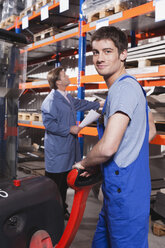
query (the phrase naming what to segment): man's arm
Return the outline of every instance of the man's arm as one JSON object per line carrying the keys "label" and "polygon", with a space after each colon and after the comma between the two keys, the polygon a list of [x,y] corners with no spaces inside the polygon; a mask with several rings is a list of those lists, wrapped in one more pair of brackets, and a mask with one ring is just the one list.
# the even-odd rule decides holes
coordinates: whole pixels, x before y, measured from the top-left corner
{"label": "man's arm", "polygon": [[77,135],[82,128],[76,125],[70,126],[66,126],[66,124],[64,123],[60,123],[58,120],[58,118],[54,118],[49,114],[42,113],[43,124],[44,124],[46,130],[55,135],[58,135],[64,137],[68,135],[70,133],[74,135]]}
{"label": "man's arm", "polygon": [[72,126],[70,128],[70,133],[74,135],[77,135],[82,128],[76,125]]}
{"label": "man's arm", "polygon": [[100,102],[96,102],[88,101],[83,99],[79,99],[74,97],[72,97],[72,100],[76,111],[85,111],[93,109],[96,110],[100,108],[101,107]]}
{"label": "man's arm", "polygon": [[156,129],[153,117],[152,112],[150,111],[148,116],[149,118],[149,142],[155,137],[156,133]]}
{"label": "man's arm", "polygon": [[99,164],[107,161],[112,155],[116,153],[120,144],[127,127],[130,120],[128,116],[126,114],[119,112],[117,112],[109,118],[108,122],[106,127],[102,138],[101,139],[93,148],[87,155],[86,158],[74,165],[73,168],[83,168],[80,166],[83,166],[88,171],[88,167],[95,166]]}
{"label": "man's arm", "polygon": [[59,122],[58,117],[59,116],[56,116],[47,112],[42,111],[42,116],[43,124],[46,130],[47,131],[55,135],[58,135],[63,137],[67,136],[70,132],[70,126],[67,126],[64,122],[63,124]]}

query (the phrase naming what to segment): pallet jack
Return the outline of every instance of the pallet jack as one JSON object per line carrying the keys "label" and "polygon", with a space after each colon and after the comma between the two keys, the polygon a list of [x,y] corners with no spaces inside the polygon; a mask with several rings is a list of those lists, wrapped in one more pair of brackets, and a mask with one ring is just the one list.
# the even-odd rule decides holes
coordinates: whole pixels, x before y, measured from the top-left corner
{"label": "pallet jack", "polygon": [[18,100],[19,96],[23,90],[23,84],[25,75],[26,61],[26,55],[24,47],[28,42],[25,36],[13,32],[0,29],[0,116],[0,247],[3,248],[55,248],[69,248],[75,236],[80,224],[85,208],[86,202],[89,192],[93,185],[100,181],[102,177],[98,174],[87,178],[80,177],[81,172],[75,169],[70,172],[68,176],[68,183],[75,191],[75,193],[70,217],[64,229],[64,217],[62,203],[60,195],[56,185],[51,179],[43,176],[36,176],[18,179],[16,174],[17,162],[17,150]]}

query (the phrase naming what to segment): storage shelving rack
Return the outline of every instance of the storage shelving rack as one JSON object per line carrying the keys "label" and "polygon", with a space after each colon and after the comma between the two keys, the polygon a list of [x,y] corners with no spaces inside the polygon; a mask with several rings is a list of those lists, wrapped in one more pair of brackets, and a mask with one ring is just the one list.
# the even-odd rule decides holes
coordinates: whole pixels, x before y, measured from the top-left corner
{"label": "storage shelving rack", "polygon": [[[59,14],[59,1],[55,0],[48,3],[49,12],[54,11],[55,16],[57,13],[58,19],[56,17],[57,25],[59,21],[65,27],[61,32],[40,41],[31,43],[27,48],[28,54],[28,64],[31,65],[43,61],[51,60],[60,53],[60,57],[72,55],[78,53],[79,57],[78,64],[78,75],[70,80],[72,85],[66,89],[70,91],[78,90],[78,98],[84,98],[84,91],[88,89],[106,89],[106,86],[101,76],[95,75],[85,75],[85,55],[86,49],[89,49],[89,45],[88,34],[96,30],[97,21],[86,23],[82,14],[82,6],[83,0],[77,1],[70,1],[70,7],[79,8],[80,12],[77,16],[70,10],[71,17],[67,16],[68,19],[65,23],[66,13]],[[109,25],[114,25],[118,27],[126,29],[130,34],[132,29],[135,31],[135,36],[137,40],[155,37],[165,34],[165,29],[161,28],[165,26],[165,21],[155,22],[153,17],[154,15],[155,7],[152,1],[145,4],[111,15],[102,19],[103,22],[105,18],[108,20]],[[134,75],[142,86],[165,86],[165,65],[159,65],[156,70],[148,72],[138,73]],[[34,11],[28,16],[29,22],[32,28],[32,32],[37,27],[36,22],[42,23],[39,20],[40,14],[40,10]],[[26,90],[30,89],[39,90],[48,89],[49,88],[48,84],[42,83],[28,82],[26,85]],[[86,127],[80,131],[80,142],[82,146],[82,135],[90,135],[97,136],[97,129],[94,127]],[[44,129],[43,124],[35,125],[32,120],[28,122],[19,122],[18,125],[20,126]],[[151,143],[161,145],[165,145],[165,134],[158,134]],[[15,24],[7,28],[9,30],[16,30],[20,29],[22,22],[21,18],[17,17]],[[71,28],[66,29],[65,24],[69,23],[70,21],[72,24]],[[80,113],[78,116],[78,123],[83,117]],[[52,53],[52,45],[55,52]],[[21,31],[26,33],[26,29]]]}

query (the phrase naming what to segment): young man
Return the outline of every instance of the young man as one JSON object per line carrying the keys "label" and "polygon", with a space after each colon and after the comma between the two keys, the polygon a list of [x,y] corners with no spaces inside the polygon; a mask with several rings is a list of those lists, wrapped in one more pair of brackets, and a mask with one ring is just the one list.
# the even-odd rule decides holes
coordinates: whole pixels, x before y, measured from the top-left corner
{"label": "young man", "polygon": [[[100,106],[100,102],[90,102],[85,100],[81,100],[74,98],[69,94],[65,91],[70,82],[69,78],[62,67],[57,68],[53,69],[49,72],[47,77],[51,90],[50,94],[46,97],[42,104],[41,108],[42,112],[43,123],[45,127],[45,138],[44,142],[45,150],[45,175],[49,177],[55,181],[58,187],[62,197],[64,208],[65,219],[69,219],[69,213],[67,209],[66,198],[67,187],[67,182],[66,180],[68,172],[71,170],[73,164],[81,159],[80,153],[80,149],[78,141],[77,135],[81,128],[76,125],[76,111],[83,111],[93,109],[98,109]],[[102,101],[101,105],[103,105]]]}
{"label": "young man", "polygon": [[151,112],[149,112],[145,94],[136,79],[127,74],[124,66],[127,55],[127,39],[125,35],[121,30],[111,26],[99,28],[92,37],[93,62],[99,74],[103,76],[108,88],[108,94],[106,106],[106,111],[104,119],[105,130],[101,139],[87,155],[87,157],[72,167],[75,168],[85,169],[88,171],[81,174],[88,177],[96,165],[101,164],[103,179],[102,187],[104,198],[103,207],[99,216],[99,219],[92,246],[94,248],[148,248],[148,232],[150,205],[150,194],[151,190],[149,164],[149,152],[148,150],[149,142],[155,135],[156,131]]}

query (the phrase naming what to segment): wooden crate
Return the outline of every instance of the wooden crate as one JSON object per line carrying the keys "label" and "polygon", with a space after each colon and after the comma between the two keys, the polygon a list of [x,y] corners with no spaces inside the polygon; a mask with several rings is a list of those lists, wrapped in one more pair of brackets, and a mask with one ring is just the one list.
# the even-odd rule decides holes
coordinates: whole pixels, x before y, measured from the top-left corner
{"label": "wooden crate", "polygon": [[38,113],[32,113],[32,121],[35,121],[42,122],[42,114]]}
{"label": "wooden crate", "polygon": [[153,233],[158,236],[164,236],[165,234],[165,226],[162,221],[155,221],[153,224]]}
{"label": "wooden crate", "polygon": [[110,8],[111,9],[107,8],[109,9],[102,9],[96,12],[95,11],[91,13],[90,12],[87,16],[87,21],[90,22],[95,21],[108,16],[114,14],[114,9]]}
{"label": "wooden crate", "polygon": [[13,15],[9,17],[4,20],[0,23],[0,28],[4,28],[3,29],[11,25],[14,25],[15,21],[17,17],[16,15]]}
{"label": "wooden crate", "polygon": [[119,2],[115,4],[114,8],[114,12],[117,13],[128,9],[127,3],[126,2],[122,2],[118,1]]}
{"label": "wooden crate", "polygon": [[54,35],[55,35],[56,32],[55,31],[54,27],[50,27],[52,28],[45,29],[44,31],[34,34],[34,42],[40,41],[40,40],[48,38]]}
{"label": "wooden crate", "polygon": [[25,16],[30,14],[34,11],[36,11],[36,8],[35,4],[33,5],[32,6],[25,9],[21,12],[20,13],[19,18],[21,19]]}
{"label": "wooden crate", "polygon": [[23,114],[25,113],[19,112],[18,115],[18,120],[23,120]]}
{"label": "wooden crate", "polygon": [[32,119],[32,115],[30,113],[20,112],[18,114],[18,120],[29,121],[33,120]]}
{"label": "wooden crate", "polygon": [[54,0],[39,0],[41,1],[37,1],[35,5],[35,9],[37,10],[44,6],[45,5],[53,1]]}
{"label": "wooden crate", "polygon": [[104,2],[103,4],[98,6],[99,7],[92,10],[94,11],[91,11],[91,12],[87,14],[87,21],[90,22],[95,21],[99,19],[104,18],[111,15],[127,9],[127,7],[126,3],[120,3],[120,1],[118,1],[112,6],[111,2],[109,6],[106,3],[106,8]]}
{"label": "wooden crate", "polygon": [[38,10],[43,6],[52,1],[53,0],[40,0],[38,1],[30,7],[29,7],[25,9],[21,12],[20,13],[19,19],[20,18],[21,19],[25,16],[30,14],[34,11],[37,11]]}
{"label": "wooden crate", "polygon": [[164,122],[165,124],[165,111],[164,107],[159,107],[161,108],[151,109],[151,111],[153,115],[154,121],[157,122]]}

